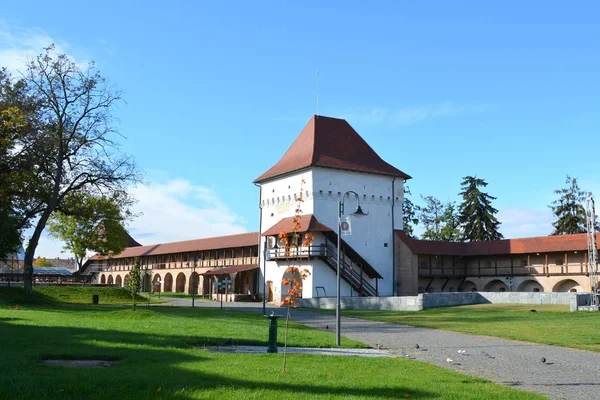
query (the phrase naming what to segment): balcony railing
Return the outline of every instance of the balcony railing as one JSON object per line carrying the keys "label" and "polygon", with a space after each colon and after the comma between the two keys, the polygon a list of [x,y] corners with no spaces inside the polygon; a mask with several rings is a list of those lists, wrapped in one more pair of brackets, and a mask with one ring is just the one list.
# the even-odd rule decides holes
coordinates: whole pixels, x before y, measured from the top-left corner
{"label": "balcony railing", "polygon": [[324,244],[322,245],[300,246],[301,247],[282,248],[268,249],[266,255],[267,261],[272,260],[284,259],[297,258],[304,258],[306,259],[316,257],[322,258],[327,256],[327,248]]}
{"label": "balcony railing", "polygon": [[[337,267],[337,254],[336,247],[323,245],[316,245],[287,248],[268,249],[266,255],[267,261],[272,260],[300,259],[321,258],[332,270],[336,271]],[[362,296],[378,296],[378,288],[371,285],[363,276],[361,267],[352,263],[349,258],[345,257],[340,259],[340,276],[355,290]]]}

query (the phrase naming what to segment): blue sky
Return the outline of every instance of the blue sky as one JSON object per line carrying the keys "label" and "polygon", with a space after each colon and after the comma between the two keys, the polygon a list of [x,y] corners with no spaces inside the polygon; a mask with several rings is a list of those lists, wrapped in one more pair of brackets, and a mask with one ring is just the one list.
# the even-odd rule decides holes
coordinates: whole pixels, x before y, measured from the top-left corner
{"label": "blue sky", "polygon": [[[507,237],[549,234],[552,217],[547,206],[554,198],[553,190],[563,186],[566,173],[579,178],[582,187],[600,194],[600,175],[597,152],[600,145],[600,5],[594,1],[566,2],[368,2],[349,1],[315,2],[170,2],[140,1],[68,2],[4,1],[0,23],[0,64],[18,70],[21,57],[33,55],[51,41],[79,61],[95,60],[104,76],[122,91],[126,102],[117,111],[125,151],[134,155],[145,174],[148,185],[133,192],[141,199],[137,209],[144,214],[129,228],[143,244],[255,230],[258,226],[257,190],[251,182],[279,159],[316,109],[316,71],[319,70],[319,114],[345,118],[385,160],[414,177],[409,183],[415,199],[419,194],[436,196],[444,201],[457,201],[462,176],[474,174],[487,180]],[[38,254],[55,256],[60,244],[43,241]]]}

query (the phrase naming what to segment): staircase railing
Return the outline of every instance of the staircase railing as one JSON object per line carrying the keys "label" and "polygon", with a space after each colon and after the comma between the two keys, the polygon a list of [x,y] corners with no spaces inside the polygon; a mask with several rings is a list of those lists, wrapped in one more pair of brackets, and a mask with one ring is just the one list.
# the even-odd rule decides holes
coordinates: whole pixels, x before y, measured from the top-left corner
{"label": "staircase railing", "polygon": [[[335,246],[322,244],[320,245],[300,246],[300,247],[268,249],[266,254],[267,260],[271,260],[295,258],[305,258],[303,259],[318,258],[323,260],[337,273],[337,251]],[[378,296],[378,290],[374,287],[365,279],[361,273],[357,272],[362,270],[361,265],[355,265],[347,262],[347,258],[340,259],[341,277],[354,289],[360,294],[366,296]]]}
{"label": "staircase railing", "polygon": [[[374,287],[365,279],[361,273],[357,272],[356,268],[350,264],[344,259],[340,257],[340,276],[349,284],[362,295],[371,296],[378,296],[378,290]],[[335,247],[328,245],[325,260],[328,265],[337,272],[337,251]],[[360,271],[360,266],[357,267]]]}

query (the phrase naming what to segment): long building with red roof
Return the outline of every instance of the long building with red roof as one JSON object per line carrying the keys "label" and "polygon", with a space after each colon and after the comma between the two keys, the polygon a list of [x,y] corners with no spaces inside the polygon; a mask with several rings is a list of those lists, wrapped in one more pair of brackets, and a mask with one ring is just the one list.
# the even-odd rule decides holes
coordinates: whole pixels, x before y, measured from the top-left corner
{"label": "long building with red roof", "polygon": [[[339,239],[341,296],[379,296],[412,295],[427,292],[478,291],[510,291],[543,292],[589,291],[591,266],[587,257],[587,237],[583,234],[465,243],[426,241],[409,237],[403,230],[402,206],[404,199],[404,184],[411,176],[381,158],[346,120],[314,115],[281,158],[253,181],[259,186],[260,232],[145,246],[133,246],[110,258],[92,257],[86,265],[98,272],[98,282],[124,286],[135,258],[140,257],[147,290],[214,294],[217,282],[231,280],[229,300],[263,299],[277,303],[283,302],[289,288],[289,267],[298,267],[310,273],[301,284],[302,298],[329,297],[336,295],[338,243]],[[350,216],[359,205],[368,216],[359,219]],[[345,229],[338,239],[340,206]],[[298,246],[288,246],[296,240]]]}
{"label": "long building with red roof", "polygon": [[226,276],[232,281],[227,288],[228,300],[256,300],[258,281],[258,232],[248,233],[159,244],[129,247],[119,254],[104,257],[97,255],[90,258],[84,266],[85,272],[97,274],[97,283],[126,287],[129,280],[129,274],[137,258],[139,258],[142,272],[142,290],[149,292],[176,292],[208,295],[218,293],[214,283]]}

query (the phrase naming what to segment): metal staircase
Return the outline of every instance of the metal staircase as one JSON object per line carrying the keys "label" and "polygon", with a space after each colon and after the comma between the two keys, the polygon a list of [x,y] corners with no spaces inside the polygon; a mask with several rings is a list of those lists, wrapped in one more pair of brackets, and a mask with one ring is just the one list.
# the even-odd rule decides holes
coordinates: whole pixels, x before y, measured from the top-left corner
{"label": "metal staircase", "polygon": [[[382,278],[380,274],[365,260],[343,240],[342,243],[342,256],[340,259],[340,266],[341,278],[346,282],[361,296],[378,296],[377,280]],[[268,249],[266,253],[267,260],[312,259],[318,259],[323,260],[337,275],[337,248],[333,245],[333,241],[330,241],[326,244],[305,246],[291,249],[279,248]],[[376,279],[376,286],[375,287],[366,279]]]}
{"label": "metal staircase", "polygon": [[[346,262],[349,260],[345,257],[340,259],[340,272],[341,278],[345,281],[361,296],[367,297],[370,296],[378,296],[378,289],[372,286],[368,281],[364,279],[362,267]],[[325,257],[322,258],[328,266],[337,274],[337,252],[335,247],[331,245],[328,245],[326,251]]]}

